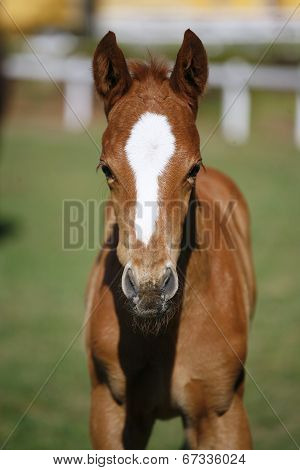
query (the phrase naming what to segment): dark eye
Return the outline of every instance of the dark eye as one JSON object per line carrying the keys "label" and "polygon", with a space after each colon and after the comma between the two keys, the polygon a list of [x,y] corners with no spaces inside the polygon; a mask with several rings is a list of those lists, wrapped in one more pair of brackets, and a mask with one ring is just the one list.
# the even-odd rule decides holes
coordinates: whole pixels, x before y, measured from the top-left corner
{"label": "dark eye", "polygon": [[111,170],[107,165],[103,164],[102,163],[101,168],[105,176],[108,180],[113,180],[114,178],[114,176]]}
{"label": "dark eye", "polygon": [[195,178],[201,167],[201,164],[199,163],[193,165],[188,173],[187,177],[188,179],[192,179]]}

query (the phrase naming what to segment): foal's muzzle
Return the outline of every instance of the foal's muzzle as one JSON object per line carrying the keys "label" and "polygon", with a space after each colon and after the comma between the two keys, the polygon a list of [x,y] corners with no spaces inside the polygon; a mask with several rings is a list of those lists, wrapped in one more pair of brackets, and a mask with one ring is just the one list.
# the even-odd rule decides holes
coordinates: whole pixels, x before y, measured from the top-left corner
{"label": "foal's muzzle", "polygon": [[178,277],[176,271],[171,264],[167,264],[158,280],[146,279],[139,280],[138,274],[129,262],[124,269],[122,280],[122,289],[126,297],[132,301],[137,306],[137,311],[143,314],[159,314],[166,307],[166,303],[175,295],[178,289]]}

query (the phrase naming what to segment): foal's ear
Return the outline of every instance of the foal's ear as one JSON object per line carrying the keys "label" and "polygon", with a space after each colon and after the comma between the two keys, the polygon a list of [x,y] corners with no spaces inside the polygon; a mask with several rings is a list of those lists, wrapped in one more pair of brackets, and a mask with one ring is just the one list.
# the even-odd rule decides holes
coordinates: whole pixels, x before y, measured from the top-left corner
{"label": "foal's ear", "polygon": [[208,76],[208,65],[206,51],[201,41],[195,33],[194,33],[189,29],[185,31],[183,43],[178,53],[175,65],[170,78],[170,84],[175,92],[184,96],[196,116],[198,105],[198,96],[202,95],[204,91]]}
{"label": "foal's ear", "polygon": [[107,116],[114,105],[128,90],[132,81],[123,53],[117,44],[115,34],[110,30],[102,39],[98,45],[94,54],[93,63],[93,72],[94,80],[97,92],[103,99],[105,112]]}

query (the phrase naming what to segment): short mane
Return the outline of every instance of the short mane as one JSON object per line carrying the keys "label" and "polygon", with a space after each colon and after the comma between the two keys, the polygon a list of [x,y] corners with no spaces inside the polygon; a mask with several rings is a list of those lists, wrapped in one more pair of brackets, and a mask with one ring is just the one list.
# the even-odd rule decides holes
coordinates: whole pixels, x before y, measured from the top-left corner
{"label": "short mane", "polygon": [[158,81],[163,81],[167,79],[169,75],[170,71],[170,67],[165,61],[156,59],[151,57],[149,63],[138,60],[132,60],[128,61],[128,65],[129,71],[133,79],[140,81],[144,81],[148,79],[148,78],[152,78]]}

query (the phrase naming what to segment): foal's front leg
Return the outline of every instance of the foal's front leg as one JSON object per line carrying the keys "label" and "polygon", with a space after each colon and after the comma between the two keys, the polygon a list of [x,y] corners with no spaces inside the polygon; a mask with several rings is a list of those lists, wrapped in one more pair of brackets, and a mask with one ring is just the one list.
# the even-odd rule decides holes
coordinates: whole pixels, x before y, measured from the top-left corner
{"label": "foal's front leg", "polygon": [[187,442],[190,449],[210,449],[221,450],[238,449],[243,450],[248,449],[252,449],[252,441],[246,412],[243,403],[242,398],[239,394],[235,394],[232,402],[227,412],[220,416],[213,412],[209,412],[207,415],[197,419],[190,417],[185,421],[185,430]]}
{"label": "foal's front leg", "polygon": [[153,417],[145,413],[143,409],[137,409],[127,396],[124,403],[120,404],[115,400],[107,383],[101,382],[97,376],[93,360],[91,358],[89,362],[92,384],[90,420],[90,429],[93,448],[106,450],[123,449],[145,449],[153,426]]}
{"label": "foal's front leg", "polygon": [[98,449],[106,450],[123,449],[145,449],[152,429],[153,423],[153,418],[142,413],[139,415],[131,413],[129,408],[124,405],[120,405],[114,400],[108,387],[104,384],[99,384],[92,388],[92,393],[90,422],[90,426],[93,448]]}
{"label": "foal's front leg", "polygon": [[124,406],[120,405],[114,400],[108,387],[104,384],[93,385],[91,396],[90,425],[90,429],[93,449],[109,450],[124,449],[122,436],[125,420],[125,413]]}

